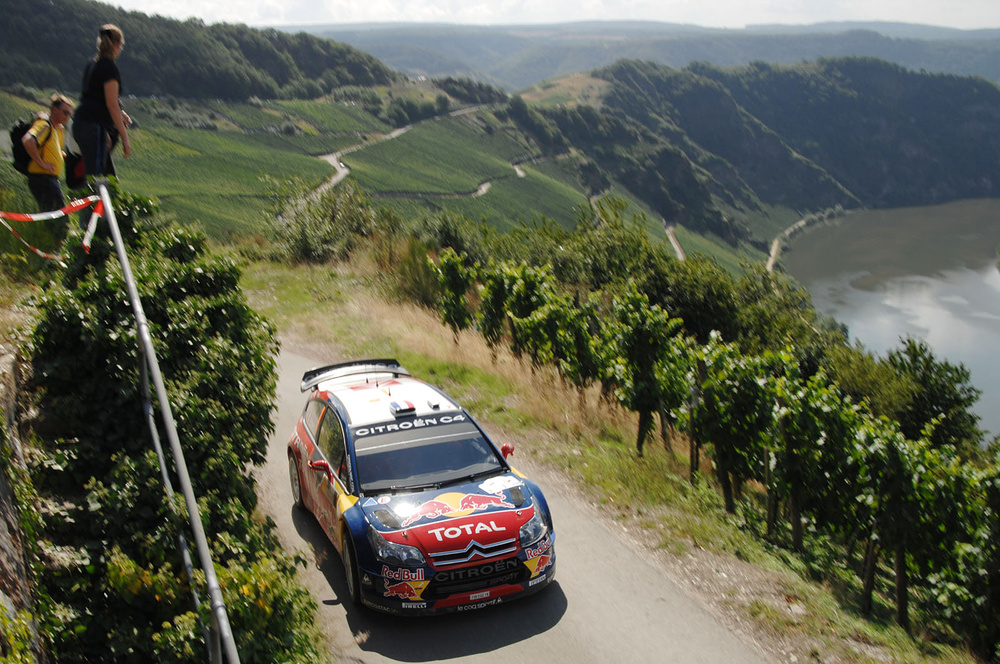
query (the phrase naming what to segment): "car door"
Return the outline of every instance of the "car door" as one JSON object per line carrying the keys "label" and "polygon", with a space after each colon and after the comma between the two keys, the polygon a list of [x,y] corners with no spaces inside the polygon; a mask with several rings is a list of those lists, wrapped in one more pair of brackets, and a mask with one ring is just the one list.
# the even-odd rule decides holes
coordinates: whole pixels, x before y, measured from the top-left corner
{"label": "car door", "polygon": [[297,426],[294,439],[290,443],[297,460],[301,491],[304,504],[315,513],[318,499],[318,483],[315,476],[315,471],[309,468],[309,463],[323,458],[317,445],[317,434],[320,422],[328,405],[325,399],[315,397],[308,400]]}
{"label": "car door", "polygon": [[349,488],[351,484],[345,442],[344,429],[335,409],[328,403],[321,416],[314,440],[320,453],[329,466],[330,473],[319,470],[313,470],[313,478],[310,484],[316,498],[315,516],[334,545],[339,551],[342,545],[342,513],[354,503]]}

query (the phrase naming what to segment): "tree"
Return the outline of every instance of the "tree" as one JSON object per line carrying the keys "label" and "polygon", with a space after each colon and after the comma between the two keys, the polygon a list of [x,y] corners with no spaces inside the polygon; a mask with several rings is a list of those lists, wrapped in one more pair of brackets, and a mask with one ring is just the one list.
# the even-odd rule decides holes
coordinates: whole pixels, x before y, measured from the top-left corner
{"label": "tree", "polygon": [[296,262],[316,264],[334,260],[347,260],[363,239],[379,235],[392,237],[398,230],[399,219],[384,210],[375,210],[364,191],[348,181],[335,189],[328,189],[317,199],[313,197],[307,185],[299,179],[281,183],[272,182],[272,196],[281,207],[273,223],[277,246],[282,256]]}
{"label": "tree", "polygon": [[856,403],[864,403],[875,416],[883,416],[895,420],[902,411],[907,408],[917,387],[908,374],[898,372],[887,360],[881,360],[858,344],[854,346],[833,344],[826,349],[824,364],[832,378],[845,393]]}
{"label": "tree", "polygon": [[946,361],[937,361],[927,342],[910,337],[903,340],[903,348],[888,352],[888,361],[899,373],[912,381],[917,386],[913,398],[899,415],[900,429],[910,440],[917,440],[923,435],[926,427],[932,425],[928,440],[936,447],[954,446],[959,453],[968,458],[979,456],[978,447],[983,435],[978,427],[979,417],[972,412],[972,408],[981,395],[981,391],[971,385],[971,374],[962,364],[954,365]]}
{"label": "tree", "polygon": [[514,318],[513,323],[516,334],[526,341],[534,366],[539,367],[546,364],[554,365],[561,378],[574,386],[583,396],[583,391],[603,374],[602,356],[594,342],[601,337],[601,323],[595,303],[590,299],[582,300],[578,292],[574,297],[546,290],[544,303],[526,318]]}
{"label": "tree", "polygon": [[514,321],[527,319],[547,302],[555,284],[548,267],[534,267],[522,264],[513,269],[506,307],[511,320],[511,349],[515,357],[521,358],[524,352],[529,350],[531,342],[526,336],[527,330],[518,327]]}
{"label": "tree", "polygon": [[771,382],[768,378],[770,369],[764,357],[742,356],[735,345],[724,343],[714,334],[709,343],[698,352],[706,371],[706,379],[700,384],[700,401],[694,417],[694,431],[699,440],[712,445],[714,466],[723,494],[725,509],[731,513],[735,513],[733,481],[738,483],[751,479],[761,479],[766,456],[767,441],[772,428],[774,396]]}
{"label": "tree", "polygon": [[636,443],[637,452],[641,457],[644,443],[653,425],[653,414],[659,411],[664,401],[664,391],[659,379],[660,367],[668,350],[682,324],[679,319],[673,319],[658,306],[650,306],[647,297],[640,293],[634,283],[630,281],[623,296],[614,300],[612,319],[606,326],[607,367],[614,385],[614,392],[620,404],[638,413],[639,419]]}
{"label": "tree", "polygon": [[943,613],[960,632],[969,635],[973,650],[985,661],[1000,661],[1000,466],[995,463],[992,467],[974,474],[968,491],[967,518],[961,523],[971,535],[970,539],[956,542],[951,559],[952,564],[928,575],[928,579],[937,610]]}
{"label": "tree", "polygon": [[478,278],[482,285],[480,293],[480,304],[478,312],[479,328],[491,352],[494,362],[497,356],[497,349],[507,332],[508,318],[507,303],[510,297],[516,277],[513,269],[506,263],[497,263],[492,260],[485,266],[478,266]]}
{"label": "tree", "polygon": [[473,283],[473,272],[465,266],[462,258],[452,248],[447,248],[441,253],[436,269],[438,274],[440,291],[439,304],[443,322],[450,327],[453,333],[453,340],[457,345],[459,332],[468,328],[472,320],[472,314],[469,309],[468,300],[468,295]]}
{"label": "tree", "polygon": [[576,223],[577,232],[569,240],[577,253],[584,257],[586,273],[585,277],[587,285],[594,290],[604,289],[608,286],[634,280],[641,286],[646,272],[660,264],[658,258],[666,250],[654,248],[644,229],[644,216],[640,214],[627,218],[628,203],[622,199],[613,196],[599,199],[589,207],[579,207]]}
{"label": "tree", "polygon": [[657,254],[648,260],[641,286],[654,304],[658,304],[674,316],[683,319],[685,331],[703,345],[708,343],[712,331],[718,331],[726,341],[736,341],[739,331],[738,325],[739,317],[736,286],[733,277],[720,265],[712,259],[699,255],[692,256],[683,261]]}
{"label": "tree", "polygon": [[816,335],[815,314],[808,292],[784,277],[768,272],[762,264],[749,266],[736,283],[736,314],[738,330],[738,341],[743,352],[749,353],[783,349],[789,345],[801,346]]}
{"label": "tree", "polygon": [[[854,439],[857,414],[849,401],[844,400],[838,389],[821,371],[807,378],[802,378],[798,364],[794,362],[790,353],[785,353],[780,364],[782,370],[775,383],[776,405],[776,418],[779,431],[778,448],[774,453],[775,472],[768,489],[775,489],[778,497],[787,499],[792,530],[793,548],[801,552],[803,544],[803,519],[810,508],[818,510],[825,508],[824,489],[832,480],[845,477],[844,467],[850,462],[845,456],[846,445]],[[831,491],[843,490],[838,486],[830,486]]]}

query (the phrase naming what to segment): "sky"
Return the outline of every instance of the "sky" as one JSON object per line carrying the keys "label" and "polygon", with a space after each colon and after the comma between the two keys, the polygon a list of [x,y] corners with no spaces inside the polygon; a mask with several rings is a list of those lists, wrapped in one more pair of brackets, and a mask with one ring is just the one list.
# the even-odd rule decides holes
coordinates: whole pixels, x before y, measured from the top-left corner
{"label": "sky", "polygon": [[198,18],[207,23],[244,23],[252,26],[405,22],[494,25],[559,23],[584,20],[644,20],[722,28],[742,28],[748,25],[773,24],[799,25],[831,21],[882,21],[912,23],[964,29],[1000,28],[1000,3],[996,0],[236,0],[104,0],[124,9],[179,19]]}

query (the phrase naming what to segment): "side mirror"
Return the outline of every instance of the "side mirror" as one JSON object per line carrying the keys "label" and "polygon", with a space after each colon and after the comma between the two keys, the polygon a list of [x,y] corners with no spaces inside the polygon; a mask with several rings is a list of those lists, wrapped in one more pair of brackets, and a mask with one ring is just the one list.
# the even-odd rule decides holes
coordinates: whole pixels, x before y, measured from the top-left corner
{"label": "side mirror", "polygon": [[501,453],[505,459],[514,454],[514,445],[509,443],[504,443],[501,448]]}
{"label": "side mirror", "polygon": [[332,476],[332,471],[330,466],[328,462],[324,460],[319,460],[317,461],[310,461],[308,464],[311,469],[325,472],[328,476]]}

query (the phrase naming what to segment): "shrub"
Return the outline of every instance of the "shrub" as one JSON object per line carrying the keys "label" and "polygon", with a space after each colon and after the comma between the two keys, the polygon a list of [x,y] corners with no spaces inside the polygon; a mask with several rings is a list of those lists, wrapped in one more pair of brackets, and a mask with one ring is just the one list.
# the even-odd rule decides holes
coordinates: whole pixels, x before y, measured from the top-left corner
{"label": "shrub", "polygon": [[[60,661],[91,661],[110,652],[129,661],[201,661],[205,653],[191,598],[191,580],[186,579],[177,541],[185,526],[182,506],[167,499],[156,455],[150,450],[135,324],[121,274],[106,238],[101,236],[88,256],[76,245],[62,283],[51,285],[40,301],[40,320],[34,332],[33,366],[49,460],[38,470],[45,487],[62,489],[58,500],[73,503],[73,525],[58,534],[69,564],[49,555],[49,572],[41,578],[43,594],[60,600],[48,607],[48,623],[54,626],[53,651]],[[239,289],[239,270],[231,261],[210,255],[205,237],[193,231],[153,225],[142,212],[152,207],[128,196],[118,198],[126,224],[127,249],[172,406],[176,426],[224,592],[231,603],[230,619],[244,662],[313,661],[317,658],[311,626],[311,604],[294,580],[294,564],[281,553],[271,523],[255,519],[255,480],[246,465],[263,463],[272,423],[276,343],[272,327],[248,307]]]}

